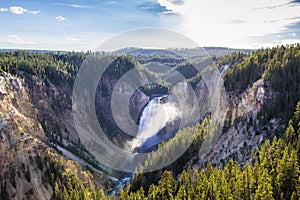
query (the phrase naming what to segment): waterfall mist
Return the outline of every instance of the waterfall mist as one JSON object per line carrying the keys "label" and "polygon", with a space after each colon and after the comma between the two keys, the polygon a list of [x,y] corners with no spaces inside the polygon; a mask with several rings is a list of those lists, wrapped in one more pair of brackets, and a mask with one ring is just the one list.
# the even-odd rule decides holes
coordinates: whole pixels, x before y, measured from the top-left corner
{"label": "waterfall mist", "polygon": [[[180,110],[176,104],[171,102],[163,103],[159,102],[161,101],[161,97],[155,97],[148,103],[144,109],[140,118],[139,125],[139,129],[136,138],[135,138],[127,143],[130,145],[128,145],[131,150],[132,151],[141,146],[149,139],[155,136],[159,133],[160,130],[164,128],[167,124],[172,123],[177,119],[181,119],[180,118],[182,114]],[[160,143],[159,138],[158,138],[154,140],[151,142],[154,144]],[[152,144],[147,144],[150,145]]]}

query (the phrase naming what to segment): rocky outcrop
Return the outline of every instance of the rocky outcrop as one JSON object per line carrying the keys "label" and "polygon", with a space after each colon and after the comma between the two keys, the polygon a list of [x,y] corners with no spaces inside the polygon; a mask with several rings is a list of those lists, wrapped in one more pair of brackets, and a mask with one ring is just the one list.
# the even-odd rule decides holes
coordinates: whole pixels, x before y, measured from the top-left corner
{"label": "rocky outcrop", "polygon": [[41,172],[35,169],[35,167],[30,158],[34,158],[39,152],[46,148],[45,142],[47,139],[45,136],[42,126],[37,120],[38,111],[30,102],[30,96],[23,80],[1,72],[0,77],[0,102],[1,100],[0,109],[0,159],[0,175],[1,185],[6,184],[6,191],[2,191],[0,193],[6,192],[8,199],[28,199],[32,195],[38,197],[41,199],[50,199],[52,194],[52,189],[50,185],[42,184]]}
{"label": "rocky outcrop", "polygon": [[211,144],[210,151],[207,155],[201,155],[197,160],[195,167],[200,167],[209,160],[215,165],[225,164],[228,159],[232,158],[242,164],[251,159],[251,153],[256,147],[260,147],[261,145],[266,139],[273,138],[276,131],[284,128],[280,119],[273,118],[268,123],[264,124],[260,121],[259,114],[263,105],[272,103],[275,94],[270,87],[266,86],[263,81],[261,78],[240,95],[233,93],[227,93],[227,114],[222,134],[217,139],[215,143]]}
{"label": "rocky outcrop", "polygon": [[[53,185],[50,185],[49,179],[45,178],[45,166],[43,170],[37,163],[38,157],[44,157],[49,149],[55,145],[49,143],[54,142],[53,139],[63,132],[61,135],[64,144],[68,141],[64,139],[70,132],[66,129],[69,118],[64,117],[70,112],[70,95],[69,90],[63,87],[58,87],[43,81],[35,77],[22,74],[18,77],[14,77],[9,74],[4,72],[0,72],[0,169],[0,199],[4,196],[9,199],[51,199],[53,192]],[[74,162],[63,158],[67,170],[79,177],[84,176],[83,180],[91,183],[92,181],[87,174]],[[101,182],[105,182],[105,177],[97,178],[97,185],[101,186]]]}
{"label": "rocky outcrop", "polygon": [[139,90],[138,90],[131,96],[129,104],[129,112],[131,116],[133,121],[137,124],[139,123],[140,116],[144,108],[149,101],[150,99],[149,97]]}

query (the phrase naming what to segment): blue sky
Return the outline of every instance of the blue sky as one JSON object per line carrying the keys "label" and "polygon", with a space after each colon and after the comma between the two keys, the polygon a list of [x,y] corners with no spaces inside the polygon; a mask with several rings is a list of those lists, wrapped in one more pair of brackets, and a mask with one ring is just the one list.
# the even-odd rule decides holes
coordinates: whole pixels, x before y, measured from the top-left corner
{"label": "blue sky", "polygon": [[199,0],[67,0],[59,0],[55,1],[45,0],[0,0],[0,48],[50,49],[67,50],[93,50],[105,40],[122,32],[137,28],[152,27],[158,27],[173,30],[186,35],[197,42],[202,46],[224,46],[236,48],[252,48],[267,47],[282,44],[300,42],[300,0],[254,0],[250,1],[240,0],[211,0],[207,1]]}

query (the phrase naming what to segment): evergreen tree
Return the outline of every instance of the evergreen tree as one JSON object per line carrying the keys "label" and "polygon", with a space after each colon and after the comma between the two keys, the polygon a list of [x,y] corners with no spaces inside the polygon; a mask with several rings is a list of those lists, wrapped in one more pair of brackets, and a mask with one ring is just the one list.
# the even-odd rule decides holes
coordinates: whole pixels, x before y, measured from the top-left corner
{"label": "evergreen tree", "polygon": [[175,186],[175,182],[173,176],[172,176],[170,171],[165,171],[162,176],[161,180],[159,181],[158,186],[160,189],[159,195],[160,195],[161,200],[170,200],[174,199]]}
{"label": "evergreen tree", "polygon": [[257,200],[272,200],[274,199],[272,193],[273,195],[273,189],[271,183],[271,179],[268,173],[268,170],[266,169],[264,169],[258,181],[258,187],[255,193],[255,195],[254,199]]}

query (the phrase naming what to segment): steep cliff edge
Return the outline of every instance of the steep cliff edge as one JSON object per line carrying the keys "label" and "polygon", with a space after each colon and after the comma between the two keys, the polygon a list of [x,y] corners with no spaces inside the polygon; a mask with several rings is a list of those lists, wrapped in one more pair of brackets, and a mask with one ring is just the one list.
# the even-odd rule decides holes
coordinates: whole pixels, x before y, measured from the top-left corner
{"label": "steep cliff edge", "polygon": [[0,72],[0,169],[0,186],[1,199],[50,199],[54,193],[54,183],[58,181],[60,183],[64,176],[75,176],[85,183],[85,187],[90,188],[94,188],[95,183],[98,187],[108,189],[111,185],[102,174],[92,169],[94,173],[93,177],[89,172],[83,170],[77,163],[68,159],[57,154],[62,152],[58,150],[56,145],[60,145],[59,140],[65,146],[72,146],[77,136],[75,131],[72,136],[69,128],[72,124],[70,118],[66,118],[70,112],[70,97],[67,90],[48,83],[48,85],[37,77],[21,74],[20,77],[15,77],[5,72]]}
{"label": "steep cliff edge", "polygon": [[[81,143],[75,128],[72,116],[72,105],[71,101],[72,93],[72,88],[68,83],[54,84],[48,79],[44,80],[33,75],[20,71],[15,71],[16,77],[7,72],[0,71],[0,98],[1,102],[0,109],[0,168],[4,170],[0,170],[0,188],[1,198],[14,199],[28,199],[32,198],[45,199],[50,199],[55,193],[53,189],[55,180],[51,180],[44,177],[51,175],[51,170],[48,169],[50,164],[46,162],[38,163],[38,160],[43,159],[51,160],[52,157],[58,157],[54,159],[62,159],[65,166],[62,171],[67,172],[70,176],[75,175],[83,181],[87,183],[87,188],[99,187],[110,191],[114,178],[104,174],[99,164]],[[141,92],[135,92],[130,101],[129,108],[133,118],[137,122],[141,111],[149,99],[146,95]],[[102,106],[101,112],[108,120],[112,119],[111,112],[106,108],[110,108],[110,97],[103,95],[100,91],[101,95],[96,103]],[[108,77],[99,83],[99,88],[104,88],[111,93],[117,80]],[[121,145],[124,138],[120,137],[117,132],[108,132],[112,140]],[[93,174],[93,176],[82,169],[89,169]],[[52,153],[48,153],[50,148]],[[56,155],[61,154],[63,157]]]}
{"label": "steep cliff edge", "polygon": [[30,197],[31,195],[38,196],[42,199],[49,199],[52,194],[52,187],[48,184],[42,184],[41,171],[35,170],[35,166],[32,160],[38,153],[43,151],[46,147],[45,143],[46,139],[45,135],[40,123],[36,119],[37,115],[37,111],[30,102],[30,97],[23,81],[8,74],[1,72],[0,77],[0,83],[1,87],[0,92],[1,103],[0,108],[0,114],[1,124],[0,129],[1,157],[0,164],[1,172],[0,176],[1,184],[6,184],[6,190],[7,198],[21,199]]}
{"label": "steep cliff edge", "polygon": [[260,147],[266,139],[272,139],[280,130],[284,130],[285,126],[281,118],[277,118],[275,117],[266,123],[262,123],[259,115],[264,104],[272,104],[275,97],[275,93],[272,88],[265,85],[262,79],[259,79],[245,90],[242,94],[239,94],[231,92],[226,95],[227,100],[226,107],[227,112],[224,127],[222,133],[218,138],[215,144],[212,144],[210,151],[207,155],[200,155],[198,166],[199,167],[210,160],[213,165],[223,165],[231,158],[237,161],[241,164],[251,160],[251,152],[256,148]]}

